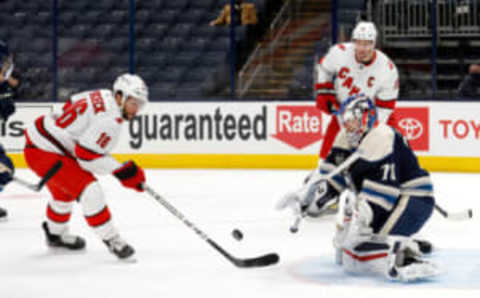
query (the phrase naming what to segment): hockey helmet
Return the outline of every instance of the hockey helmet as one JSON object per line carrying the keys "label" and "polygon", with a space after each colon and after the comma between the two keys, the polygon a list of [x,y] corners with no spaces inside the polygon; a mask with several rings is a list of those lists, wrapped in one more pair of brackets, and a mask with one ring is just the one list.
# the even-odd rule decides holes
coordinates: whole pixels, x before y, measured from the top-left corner
{"label": "hockey helmet", "polygon": [[373,128],[377,121],[377,110],[371,99],[363,94],[350,97],[344,102],[342,104],[337,114],[339,120],[342,127],[345,131],[350,145],[355,148],[359,145],[364,135]]}
{"label": "hockey helmet", "polygon": [[352,40],[366,40],[376,42],[377,34],[377,30],[373,22],[360,21],[355,27],[352,33]]}
{"label": "hockey helmet", "polygon": [[126,73],[119,76],[115,81],[113,85],[113,91],[115,95],[119,91],[122,95],[122,109],[127,99],[130,96],[138,100],[140,105],[140,109],[148,103],[148,88],[143,80],[138,75]]}

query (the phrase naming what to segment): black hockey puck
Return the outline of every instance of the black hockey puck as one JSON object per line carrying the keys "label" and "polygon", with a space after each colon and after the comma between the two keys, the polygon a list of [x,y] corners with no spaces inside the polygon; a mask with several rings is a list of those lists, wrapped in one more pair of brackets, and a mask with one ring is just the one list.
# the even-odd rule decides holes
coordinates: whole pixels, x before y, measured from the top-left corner
{"label": "black hockey puck", "polygon": [[243,234],[240,230],[236,229],[235,228],[232,232],[232,236],[237,240],[239,241],[243,239]]}

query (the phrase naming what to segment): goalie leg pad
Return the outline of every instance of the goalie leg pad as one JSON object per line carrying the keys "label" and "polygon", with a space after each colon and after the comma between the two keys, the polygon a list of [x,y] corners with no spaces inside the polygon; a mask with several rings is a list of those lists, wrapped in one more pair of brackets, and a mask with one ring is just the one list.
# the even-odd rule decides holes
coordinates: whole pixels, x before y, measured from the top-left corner
{"label": "goalie leg pad", "polygon": [[350,273],[363,274],[383,274],[388,264],[388,255],[391,247],[387,243],[380,241],[376,241],[367,236],[357,237],[356,241],[347,241],[343,247],[342,262],[344,270]]}
{"label": "goalie leg pad", "polygon": [[441,274],[440,268],[435,264],[426,260],[422,259],[416,255],[406,246],[407,242],[395,241],[389,256],[389,267],[386,273],[387,278],[403,282],[409,282],[431,278]]}
{"label": "goalie leg pad", "polygon": [[410,239],[396,240],[389,237],[386,238],[381,236],[372,235],[358,237],[356,241],[348,241],[343,248],[342,261],[344,270],[351,273],[362,274],[372,274],[386,277],[391,280],[405,282],[409,282],[431,278],[440,275],[441,271],[437,265],[422,258],[410,249],[408,245]]}

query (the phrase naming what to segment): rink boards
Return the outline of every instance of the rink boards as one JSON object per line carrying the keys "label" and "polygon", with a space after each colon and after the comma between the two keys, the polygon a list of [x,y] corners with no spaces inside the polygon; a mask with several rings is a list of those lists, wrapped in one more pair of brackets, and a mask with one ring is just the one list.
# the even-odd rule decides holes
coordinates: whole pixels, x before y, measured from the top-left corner
{"label": "rink boards", "polygon": [[[318,154],[330,117],[319,112],[311,102],[303,101],[277,102],[160,102],[150,103],[142,115],[125,125],[121,140],[113,153],[119,160],[134,159],[144,167],[159,168],[294,168],[305,169],[312,168],[317,164]],[[472,102],[408,102],[397,102],[396,114],[400,130],[408,139],[424,167],[432,171],[462,171],[473,172],[480,171],[480,153],[478,144],[480,136],[480,103]],[[23,129],[34,119],[42,114],[61,111],[61,104],[47,103],[18,103],[16,114],[0,126],[1,142],[13,158],[16,165],[20,167],[26,166],[21,152],[24,144]]]}

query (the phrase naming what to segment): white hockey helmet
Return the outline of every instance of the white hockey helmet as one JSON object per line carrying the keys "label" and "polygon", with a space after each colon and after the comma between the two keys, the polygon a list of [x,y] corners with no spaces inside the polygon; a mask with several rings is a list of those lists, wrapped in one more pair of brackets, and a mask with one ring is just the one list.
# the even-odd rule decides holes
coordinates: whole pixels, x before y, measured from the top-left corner
{"label": "white hockey helmet", "polygon": [[357,24],[352,33],[352,40],[367,40],[371,41],[376,42],[377,34],[377,30],[373,22],[370,22],[362,21]]}
{"label": "white hockey helmet", "polygon": [[148,103],[148,88],[143,80],[138,75],[126,73],[119,76],[115,81],[113,85],[113,90],[114,94],[121,91],[122,97],[122,108],[125,103],[126,99],[130,96],[140,101],[140,109]]}

